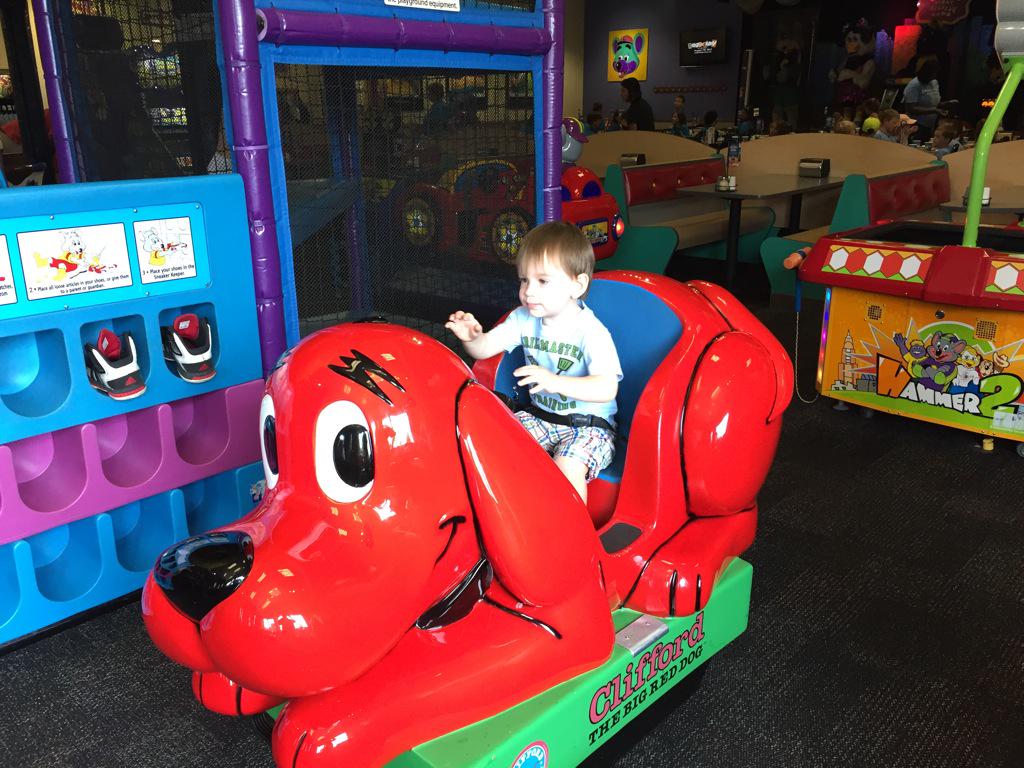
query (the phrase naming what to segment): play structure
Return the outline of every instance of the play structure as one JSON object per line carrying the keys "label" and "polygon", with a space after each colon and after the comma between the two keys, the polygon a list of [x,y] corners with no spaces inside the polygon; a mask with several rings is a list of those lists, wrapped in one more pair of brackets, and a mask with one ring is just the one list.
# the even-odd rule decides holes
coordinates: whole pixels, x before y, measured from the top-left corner
{"label": "play structure", "polygon": [[344,324],[310,335],[290,351],[270,378],[260,413],[267,494],[254,512],[209,534],[191,537],[164,551],[143,593],[143,611],[149,633],[161,651],[193,671],[193,692],[206,707],[228,715],[254,714],[280,704],[272,744],[277,766],[513,765],[526,749],[539,748],[551,763],[574,765],[744,629],[751,570],[739,557],[755,537],[758,491],[771,464],[792,385],[790,362],[777,340],[733,297],[713,285],[612,271],[595,279],[588,301],[610,329],[628,374],[619,393],[618,459],[592,485],[588,510],[549,457],[490,389],[516,397],[510,371],[522,363],[522,350],[478,364],[476,378],[448,348],[409,328],[374,322]]}
{"label": "play structure", "polygon": [[259,494],[259,455],[252,424],[263,391],[249,257],[246,236],[240,178],[224,177],[72,185],[3,190],[5,210],[19,215],[0,220],[0,347],[7,361],[0,383],[0,645],[5,645],[140,587],[153,559],[171,540],[209,529],[242,514]]}
{"label": "play structure", "polygon": [[909,183],[900,177],[870,181],[867,199],[869,225],[821,236],[803,258],[798,256],[800,280],[826,286],[823,331],[816,381],[821,394],[841,401],[1016,441],[1018,453],[1024,456],[1024,348],[1024,232],[1016,224],[1006,228],[979,226],[988,153],[994,134],[1024,71],[1024,3],[1002,1],[997,6],[996,46],[1003,57],[1008,76],[976,145],[965,223],[961,225],[907,221],[885,222],[879,206],[896,205],[909,212],[930,196],[934,202],[949,199],[949,177],[944,165],[915,173]]}

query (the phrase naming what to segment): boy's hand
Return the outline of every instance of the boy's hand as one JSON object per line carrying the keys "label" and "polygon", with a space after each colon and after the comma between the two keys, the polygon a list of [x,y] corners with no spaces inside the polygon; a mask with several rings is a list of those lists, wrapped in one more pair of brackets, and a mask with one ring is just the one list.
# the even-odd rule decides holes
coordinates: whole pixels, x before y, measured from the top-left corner
{"label": "boy's hand", "polygon": [[513,374],[518,380],[518,385],[522,387],[530,387],[529,391],[532,395],[541,392],[546,392],[557,395],[557,384],[558,378],[554,373],[539,365],[527,365],[514,370]]}
{"label": "boy's hand", "polygon": [[464,342],[471,342],[480,336],[483,332],[482,326],[471,313],[467,313],[462,311],[458,311],[450,315],[449,320],[444,327],[451,330],[458,339]]}

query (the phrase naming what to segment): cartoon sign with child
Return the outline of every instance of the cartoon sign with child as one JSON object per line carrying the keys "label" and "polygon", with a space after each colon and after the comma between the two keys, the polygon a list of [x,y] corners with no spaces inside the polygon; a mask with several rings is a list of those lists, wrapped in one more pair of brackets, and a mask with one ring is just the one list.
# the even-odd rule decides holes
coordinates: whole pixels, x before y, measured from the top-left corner
{"label": "cartoon sign with child", "polygon": [[146,284],[193,277],[197,274],[190,220],[186,217],[134,222],[134,230],[142,282]]}
{"label": "cartoon sign with child", "polygon": [[124,227],[121,223],[99,225],[18,233],[17,237],[29,300],[83,293],[132,285]]}

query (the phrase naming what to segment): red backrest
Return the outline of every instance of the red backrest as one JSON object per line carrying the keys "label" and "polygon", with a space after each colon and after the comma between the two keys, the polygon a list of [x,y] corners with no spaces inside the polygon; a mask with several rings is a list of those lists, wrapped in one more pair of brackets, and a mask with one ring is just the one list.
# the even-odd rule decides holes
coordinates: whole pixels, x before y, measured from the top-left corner
{"label": "red backrest", "polygon": [[905,215],[935,208],[941,203],[950,200],[950,182],[948,169],[944,164],[927,168],[868,179],[868,204],[870,221],[875,222],[884,219],[898,218]]}
{"label": "red backrest", "polygon": [[626,202],[628,206],[676,199],[675,189],[679,187],[694,186],[715,182],[725,171],[724,157],[713,157],[690,161],[624,168],[623,172]]}

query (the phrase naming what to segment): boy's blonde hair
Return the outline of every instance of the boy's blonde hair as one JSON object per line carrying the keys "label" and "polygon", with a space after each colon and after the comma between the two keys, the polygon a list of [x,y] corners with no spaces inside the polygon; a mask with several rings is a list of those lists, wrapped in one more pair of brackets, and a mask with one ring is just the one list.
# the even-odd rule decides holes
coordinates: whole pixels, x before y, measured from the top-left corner
{"label": "boy's blonde hair", "polygon": [[517,268],[522,271],[529,265],[542,262],[546,256],[551,264],[556,265],[573,278],[583,273],[590,279],[593,275],[595,259],[591,244],[586,235],[576,226],[562,221],[551,221],[536,227],[523,238],[516,259]]}
{"label": "boy's blonde hair", "polygon": [[878,116],[881,123],[884,125],[889,122],[900,119],[900,113],[894,109],[889,108],[881,111]]}

